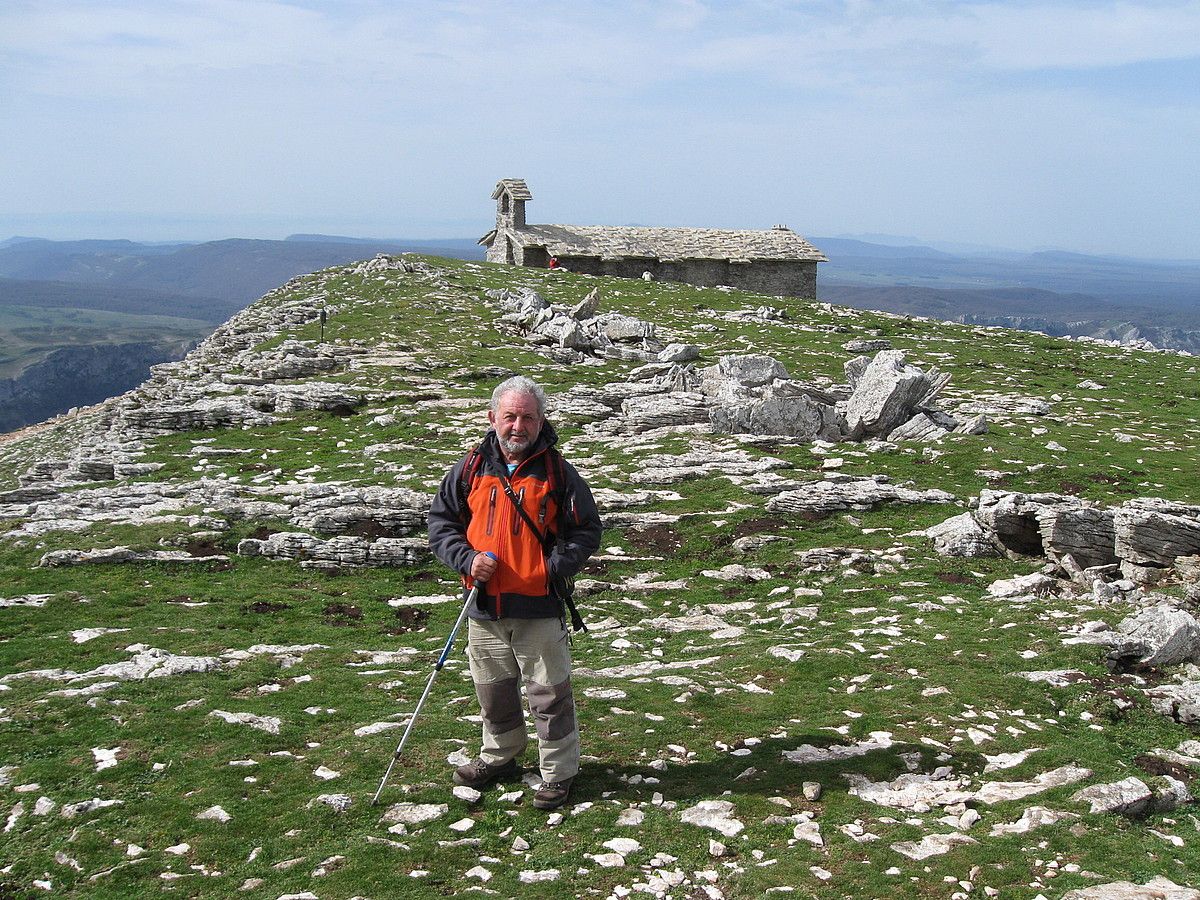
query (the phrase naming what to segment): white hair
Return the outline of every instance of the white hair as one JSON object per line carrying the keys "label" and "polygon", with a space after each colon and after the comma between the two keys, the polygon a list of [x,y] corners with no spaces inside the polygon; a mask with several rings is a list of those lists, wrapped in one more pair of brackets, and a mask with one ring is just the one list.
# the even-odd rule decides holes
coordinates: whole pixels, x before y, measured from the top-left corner
{"label": "white hair", "polygon": [[519,375],[511,377],[500,384],[493,391],[490,403],[491,412],[498,412],[500,402],[504,395],[510,393],[526,394],[533,397],[536,402],[539,416],[544,418],[546,409],[546,396],[544,390],[530,378]]}

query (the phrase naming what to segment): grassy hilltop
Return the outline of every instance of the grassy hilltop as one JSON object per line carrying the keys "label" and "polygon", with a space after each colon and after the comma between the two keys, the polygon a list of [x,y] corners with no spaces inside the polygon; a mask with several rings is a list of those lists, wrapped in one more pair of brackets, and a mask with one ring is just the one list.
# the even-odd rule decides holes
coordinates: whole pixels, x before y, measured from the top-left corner
{"label": "grassy hilltop", "polygon": [[[400,730],[355,735],[357,728],[403,721],[419,696],[459,608],[456,580],[431,556],[411,566],[341,570],[235,555],[239,539],[302,529],[271,515],[193,508],[135,521],[95,521],[77,531],[26,527],[16,502],[0,536],[0,598],[43,594],[44,605],[0,606],[0,676],[55,669],[84,673],[130,659],[133,645],[221,661],[210,671],[125,681],[120,674],[54,682],[34,675],[0,681],[0,896],[434,897],[468,892],[533,897],[634,895],[658,888],[673,897],[1061,897],[1067,890],[1161,874],[1186,885],[1200,874],[1200,813],[1185,808],[1136,820],[1092,813],[1070,798],[1082,785],[1146,776],[1145,755],[1197,734],[1153,712],[1139,689],[1168,673],[1109,674],[1101,647],[1063,643],[1064,628],[1099,619],[1115,625],[1130,609],[1088,595],[997,600],[985,595],[990,582],[1040,569],[1043,559],[940,559],[927,539],[909,534],[957,514],[987,486],[1075,494],[1104,504],[1150,495],[1200,504],[1200,378],[1197,360],[677,284],[647,283],[408,256],[424,266],[356,274],[352,266],[293,279],[242,314],[268,318],[289,303],[330,310],[325,341],[355,351],[348,365],[320,379],[365,397],[353,414],[279,413],[273,423],[165,435],[146,442],[138,461],[162,467],[129,477],[127,490],[208,481],[262,489],[262,500],[293,495],[308,483],[407,487],[429,494],[450,464],[483,433],[486,397],[506,371],[532,375],[552,394],[552,416],[569,455],[594,488],[659,491],[637,506],[608,503],[602,553],[588,565],[583,616],[596,627],[573,642],[585,767],[563,817],[548,818],[515,781],[470,804],[450,794],[450,754],[478,749],[477,710],[462,641],[440,678],[378,808],[369,806]],[[1012,396],[1045,400],[1049,415],[995,414],[985,436],[951,435],[935,444],[824,446],[672,430],[614,436],[591,428],[582,414],[555,417],[553,397],[580,385],[621,383],[639,363],[609,360],[597,365],[559,365],[498,326],[485,289],[531,287],[554,303],[573,304],[598,285],[603,308],[654,322],[663,338],[699,345],[706,366],[723,354],[764,353],[780,359],[791,376],[841,383],[850,339],[884,337],[921,367],[953,374],[942,403]],[[960,505],[886,506],[820,518],[788,517],[719,472],[670,484],[633,483],[651,457],[736,450],[785,462],[780,474],[817,481],[827,469],[949,491]],[[973,789],[994,781],[1026,781],[1068,763],[1092,770],[1087,780],[1000,804],[971,803],[981,820],[963,830],[942,821],[948,811],[895,809],[868,802],[850,791],[850,774],[886,781],[947,767]],[[44,459],[68,456],[107,413],[94,409],[0,449],[0,492]],[[184,549],[215,562],[122,562],[58,568],[37,567],[47,551],[125,546],[137,550]],[[727,800],[744,829],[730,836],[680,821],[700,801]],[[393,803],[448,804],[430,821],[391,831],[379,818]],[[913,861],[891,847],[929,835],[959,832],[971,841]],[[315,315],[290,317],[258,350],[316,340]],[[1034,804],[1074,814],[1026,833],[992,835]],[[1065,688],[1033,683],[1015,673],[1076,668],[1086,674]],[[729,627],[681,632],[663,626],[696,612],[715,615]],[[723,314],[767,305],[787,308],[785,321],[736,321]],[[211,714],[247,713],[279,720],[276,734]],[[732,563],[763,570],[757,581],[705,575]],[[785,538],[741,553],[734,540],[762,532]],[[65,816],[67,805],[98,798],[118,804]],[[1025,754],[997,770],[987,757]],[[817,548],[845,548],[821,566]],[[319,795],[348,795],[341,812]],[[812,762],[784,756],[808,744]],[[818,800],[806,800],[804,782],[822,787]],[[219,806],[230,818],[196,817]]]}

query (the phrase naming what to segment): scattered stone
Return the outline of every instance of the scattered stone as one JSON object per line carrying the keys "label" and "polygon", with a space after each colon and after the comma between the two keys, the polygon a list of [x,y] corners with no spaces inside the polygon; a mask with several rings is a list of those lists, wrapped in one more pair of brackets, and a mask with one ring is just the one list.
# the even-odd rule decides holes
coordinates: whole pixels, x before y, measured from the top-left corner
{"label": "scattered stone", "polygon": [[217,717],[228,723],[246,725],[270,734],[278,734],[283,720],[276,717],[268,716],[259,716],[249,713],[234,713],[221,710],[215,710],[209,713],[209,717]]}
{"label": "scattered stone", "polygon": [[1091,804],[1090,813],[1118,814],[1136,818],[1148,809],[1153,793],[1145,783],[1134,775],[1117,782],[1094,785],[1076,792],[1071,799],[1076,802],[1086,802]]}
{"label": "scattered stone", "polygon": [[97,797],[90,800],[63,805],[60,810],[60,816],[68,819],[97,810],[111,807],[124,805],[124,801],[118,800],[104,800]]}
{"label": "scattered stone", "polygon": [[892,849],[901,854],[915,860],[921,860],[950,852],[957,844],[975,844],[979,842],[966,835],[958,833],[928,835],[918,841],[897,842],[890,845]]}
{"label": "scattered stone", "polygon": [[683,822],[701,827],[714,829],[727,837],[733,837],[740,833],[745,827],[742,822],[732,817],[735,808],[733,802],[721,800],[705,800],[682,812],[681,817]]}
{"label": "scattered stone", "polygon": [[1034,806],[1026,809],[1018,820],[1010,823],[998,823],[993,826],[990,832],[991,836],[1000,836],[1008,834],[1024,834],[1036,828],[1047,825],[1051,825],[1059,821],[1078,818],[1078,816],[1072,813],[1054,810],[1040,806]]}
{"label": "scattered stone", "polygon": [[1092,887],[1071,890],[1062,895],[1062,900],[1200,900],[1200,891],[1190,887],[1178,885],[1165,876],[1157,876],[1142,885],[1126,881],[1108,883]]}
{"label": "scattered stone", "polygon": [[480,791],[465,785],[455,785],[452,790],[453,796],[469,804],[476,804],[481,800],[482,794]]}
{"label": "scattered stone", "polygon": [[1164,604],[1147,607],[1121,621],[1117,627],[1118,639],[1109,652],[1107,661],[1111,668],[1118,669],[1173,666],[1186,661],[1200,660],[1200,623],[1188,612]]}
{"label": "scattered stone", "polygon": [[226,812],[220,805],[215,805],[203,811],[196,816],[197,820],[212,821],[216,821],[221,823],[225,823],[231,820],[232,816]]}
{"label": "scattered stone", "polygon": [[380,819],[385,822],[407,825],[414,825],[433,820],[445,814],[450,810],[448,804],[423,804],[403,802],[391,806]]}
{"label": "scattered stone", "polygon": [[978,801],[989,805],[1010,800],[1020,799],[1050,789],[1070,784],[1091,776],[1091,770],[1068,764],[1038,775],[1028,782],[987,782],[974,794]]}
{"label": "scattered stone", "polygon": [[321,794],[307,803],[306,807],[311,808],[316,804],[321,804],[329,806],[337,812],[343,812],[347,810],[352,803],[352,798],[346,794]]}
{"label": "scattered stone", "polygon": [[619,815],[615,823],[618,827],[636,827],[641,825],[644,821],[645,815],[642,810],[634,808],[623,809]]}
{"label": "scattered stone", "polygon": [[548,869],[544,870],[522,870],[518,876],[520,882],[524,884],[529,884],[556,881],[561,877],[561,872],[557,869]]}

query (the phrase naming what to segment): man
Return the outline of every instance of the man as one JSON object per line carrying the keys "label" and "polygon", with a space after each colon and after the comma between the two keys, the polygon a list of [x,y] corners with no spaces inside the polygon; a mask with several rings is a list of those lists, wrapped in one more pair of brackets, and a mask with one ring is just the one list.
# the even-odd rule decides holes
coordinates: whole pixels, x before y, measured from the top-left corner
{"label": "man", "polygon": [[545,418],[545,393],[530,379],[515,375],[493,391],[488,418],[491,427],[478,449],[456,464],[444,478],[429,513],[429,541],[438,559],[464,576],[465,585],[481,584],[478,606],[468,611],[468,658],[484,722],[480,757],[454,771],[454,782],[478,788],[519,773],[518,759],[528,743],[521,705],[520,685],[523,681],[537,733],[542,784],[532,803],[539,809],[554,809],[565,803],[579,768],[579,738],[570,679],[570,648],[563,603],[551,584],[574,575],[599,545],[602,530],[596,506],[587,484],[554,448],[558,436]]}

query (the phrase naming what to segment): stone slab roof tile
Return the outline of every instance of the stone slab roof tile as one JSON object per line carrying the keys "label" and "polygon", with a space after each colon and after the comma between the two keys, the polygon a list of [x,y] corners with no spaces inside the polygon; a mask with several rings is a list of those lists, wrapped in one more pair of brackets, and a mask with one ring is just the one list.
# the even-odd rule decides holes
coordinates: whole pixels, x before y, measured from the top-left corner
{"label": "stone slab roof tile", "polygon": [[503,191],[507,188],[513,200],[532,200],[532,194],[523,179],[502,179],[497,185],[492,195],[492,199],[498,199]]}
{"label": "stone slab roof tile", "polygon": [[683,259],[715,259],[741,262],[756,259],[828,261],[820,251],[801,237],[788,229],[751,230],[617,226],[529,225],[512,234],[524,246],[543,246],[552,256],[596,256],[602,258],[657,258],[664,261]]}

